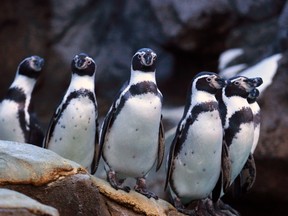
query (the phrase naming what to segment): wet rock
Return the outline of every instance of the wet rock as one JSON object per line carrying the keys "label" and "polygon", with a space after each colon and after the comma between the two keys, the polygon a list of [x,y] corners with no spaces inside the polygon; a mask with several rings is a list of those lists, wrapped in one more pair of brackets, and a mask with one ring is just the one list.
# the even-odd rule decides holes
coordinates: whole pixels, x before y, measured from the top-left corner
{"label": "wet rock", "polygon": [[0,189],[0,215],[2,216],[6,216],[10,215],[11,216],[15,215],[32,216],[59,216],[59,212],[56,209],[46,205],[44,205],[38,202],[23,194],[19,193],[18,192],[6,189]]}

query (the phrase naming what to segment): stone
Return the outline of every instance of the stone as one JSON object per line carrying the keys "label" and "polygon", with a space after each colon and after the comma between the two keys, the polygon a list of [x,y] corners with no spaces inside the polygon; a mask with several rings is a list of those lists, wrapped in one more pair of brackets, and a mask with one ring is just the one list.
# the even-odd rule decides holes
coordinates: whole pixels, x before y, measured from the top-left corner
{"label": "stone", "polygon": [[0,215],[3,216],[13,215],[36,216],[36,215],[41,216],[59,216],[59,212],[54,208],[46,205],[44,205],[36,201],[25,195],[18,192],[6,189],[0,189]]}
{"label": "stone", "polygon": [[72,175],[78,173],[86,173],[86,170],[75,162],[65,159],[61,157],[55,153],[49,150],[37,147],[33,145],[8,141],[0,141],[0,170],[1,168],[0,177],[0,185],[5,183],[14,184],[29,184],[37,186],[47,184],[60,178],[65,176]]}

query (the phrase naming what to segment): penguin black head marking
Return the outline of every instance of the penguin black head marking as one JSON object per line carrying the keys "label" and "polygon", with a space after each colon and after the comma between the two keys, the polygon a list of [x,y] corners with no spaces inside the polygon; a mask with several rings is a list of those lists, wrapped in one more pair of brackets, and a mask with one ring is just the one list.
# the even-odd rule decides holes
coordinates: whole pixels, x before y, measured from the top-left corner
{"label": "penguin black head marking", "polygon": [[191,88],[196,88],[196,89],[201,91],[205,91],[212,94],[216,94],[217,90],[223,88],[226,84],[226,80],[221,78],[220,77],[218,74],[211,72],[201,72],[196,75],[192,81],[192,85]]}
{"label": "penguin black head marking", "polygon": [[72,73],[75,73],[79,75],[80,76],[84,76],[86,75],[91,76],[94,74],[96,67],[96,65],[93,59],[86,54],[85,53],[81,53],[77,55],[73,58],[73,59],[71,63]]}
{"label": "penguin black head marking", "polygon": [[24,75],[28,77],[33,78],[35,79],[39,77],[40,73],[39,73],[41,70],[44,64],[44,59],[38,56],[33,56],[26,58],[19,64],[18,71],[19,74]]}
{"label": "penguin black head marking", "polygon": [[226,86],[225,90],[225,94],[227,97],[234,96],[239,96],[245,98],[247,98],[249,94],[253,89],[255,85],[255,80],[242,76],[237,76],[228,80],[227,86]]}
{"label": "penguin black head marking", "polygon": [[155,52],[152,50],[148,48],[142,48],[135,53],[132,59],[132,68],[135,72],[135,70],[146,72],[154,72],[156,68],[156,60],[157,56]]}

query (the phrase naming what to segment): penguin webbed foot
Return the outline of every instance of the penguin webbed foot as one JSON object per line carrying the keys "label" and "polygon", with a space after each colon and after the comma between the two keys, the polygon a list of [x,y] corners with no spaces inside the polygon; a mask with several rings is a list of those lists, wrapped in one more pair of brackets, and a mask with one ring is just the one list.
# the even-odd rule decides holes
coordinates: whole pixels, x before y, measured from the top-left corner
{"label": "penguin webbed foot", "polygon": [[110,184],[114,189],[119,190],[119,189],[124,191],[128,193],[130,192],[131,188],[127,186],[124,186],[122,185],[125,180],[126,179],[117,180],[117,178],[115,172],[110,170],[110,171],[107,172],[107,179]]}
{"label": "penguin webbed foot", "polygon": [[[235,216],[240,216],[240,213],[238,212],[230,206],[229,205],[224,203],[223,201],[219,199],[217,203],[214,204],[216,213],[216,215]],[[218,211],[218,215],[217,213]]]}
{"label": "penguin webbed foot", "polygon": [[137,178],[137,180],[136,184],[134,188],[135,191],[145,196],[150,199],[151,197],[155,199],[156,200],[158,200],[158,196],[152,192],[147,190],[146,182],[145,178]]}
{"label": "penguin webbed foot", "polygon": [[174,205],[177,210],[178,211],[184,214],[191,216],[197,216],[197,215],[194,209],[187,209],[181,202],[179,198],[175,198],[173,199]]}

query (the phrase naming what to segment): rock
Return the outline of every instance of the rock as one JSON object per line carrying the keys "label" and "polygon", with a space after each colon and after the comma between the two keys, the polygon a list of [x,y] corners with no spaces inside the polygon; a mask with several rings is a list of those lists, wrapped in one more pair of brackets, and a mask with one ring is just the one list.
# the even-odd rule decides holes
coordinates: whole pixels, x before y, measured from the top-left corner
{"label": "rock", "polygon": [[11,215],[36,216],[36,215],[41,216],[59,216],[59,212],[56,209],[46,205],[44,205],[38,202],[23,194],[19,193],[18,192],[6,189],[0,189],[0,215],[5,216]]}
{"label": "rock", "polygon": [[177,212],[177,211],[172,205],[165,201],[160,199],[156,200],[152,198],[149,199],[138,193],[132,190],[128,193],[121,190],[116,190],[110,186],[108,182],[105,181],[98,178],[92,179],[99,190],[99,191],[105,198],[108,202],[109,209],[113,209],[111,210],[118,213],[114,215],[121,215],[121,211],[122,213],[124,208],[129,209],[130,213],[129,215],[135,215],[131,214],[131,210],[137,213],[136,215],[162,216],[169,215],[181,216],[182,214]]}
{"label": "rock", "polygon": [[36,146],[28,144],[14,142],[8,141],[0,141],[0,166],[1,170],[0,175],[0,180],[1,184],[9,183],[10,184],[29,184],[37,186],[47,184],[60,178],[66,176],[72,175],[78,173],[86,173],[85,169],[76,163],[72,161],[63,158],[51,151],[46,149],[40,148]]}

